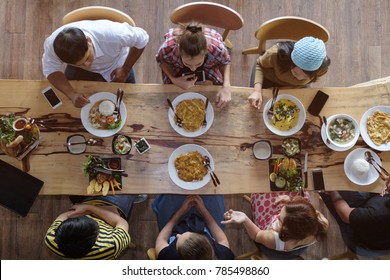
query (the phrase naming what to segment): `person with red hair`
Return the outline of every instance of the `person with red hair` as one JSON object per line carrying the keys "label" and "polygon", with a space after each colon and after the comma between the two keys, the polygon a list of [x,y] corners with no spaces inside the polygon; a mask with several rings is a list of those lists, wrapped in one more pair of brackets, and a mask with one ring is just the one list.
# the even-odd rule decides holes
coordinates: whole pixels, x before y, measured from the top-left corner
{"label": "person with red hair", "polygon": [[262,251],[265,247],[275,252],[285,252],[274,258],[289,259],[297,257],[310,245],[323,238],[326,234],[328,226],[328,220],[319,212],[314,208],[312,204],[303,198],[298,196],[291,198],[285,194],[277,198],[275,204],[280,206],[280,211],[271,219],[270,223],[263,228],[257,225],[244,213],[239,211],[235,211],[231,209],[224,213],[225,221],[222,221],[223,224],[243,224],[249,236],[255,243],[258,248]]}

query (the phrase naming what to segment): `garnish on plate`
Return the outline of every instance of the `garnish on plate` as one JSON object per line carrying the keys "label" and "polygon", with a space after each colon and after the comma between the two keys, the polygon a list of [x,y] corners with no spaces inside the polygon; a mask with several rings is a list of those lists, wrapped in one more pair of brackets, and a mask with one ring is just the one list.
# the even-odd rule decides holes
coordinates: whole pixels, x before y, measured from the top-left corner
{"label": "garnish on plate", "polygon": [[[110,188],[112,192],[115,196],[115,189],[122,190],[121,180],[121,176],[119,171],[117,172],[114,170],[111,171],[112,167],[117,166],[118,171],[120,167],[120,159],[112,158],[101,158],[97,156],[88,155],[86,161],[83,166],[84,173],[89,176],[90,181],[87,190],[87,194],[89,195],[102,192],[103,196],[107,195]],[[96,168],[106,169],[109,168],[108,172],[101,172],[96,170]]]}
{"label": "garnish on plate", "polygon": [[276,188],[294,192],[298,191],[299,187],[303,187],[303,182],[302,178],[301,169],[297,166],[301,164],[295,160],[297,159],[285,157],[283,158],[270,159],[270,173],[269,177],[272,184],[274,184]]}

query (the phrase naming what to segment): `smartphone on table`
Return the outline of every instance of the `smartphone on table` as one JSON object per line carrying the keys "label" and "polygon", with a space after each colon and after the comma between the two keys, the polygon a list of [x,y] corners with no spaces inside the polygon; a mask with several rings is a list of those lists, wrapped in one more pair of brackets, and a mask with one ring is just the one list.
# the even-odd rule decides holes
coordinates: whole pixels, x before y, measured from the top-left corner
{"label": "smartphone on table", "polygon": [[206,80],[205,73],[203,70],[199,70],[201,71],[191,72],[187,72],[182,74],[182,76],[187,76],[193,74],[197,77],[197,82],[199,81],[201,82]]}
{"label": "smartphone on table", "polygon": [[325,191],[325,187],[324,182],[323,173],[321,169],[315,169],[312,171],[313,177],[313,182],[314,190],[318,192],[322,192]]}
{"label": "smartphone on table", "polygon": [[58,96],[55,92],[51,87],[48,87],[44,89],[43,88],[42,93],[43,95],[53,109],[55,109],[62,105],[62,102]]}
{"label": "smartphone on table", "polygon": [[316,94],[314,98],[310,104],[307,110],[311,115],[315,116],[319,116],[320,113],[325,104],[329,97],[329,95],[320,90],[316,93]]}

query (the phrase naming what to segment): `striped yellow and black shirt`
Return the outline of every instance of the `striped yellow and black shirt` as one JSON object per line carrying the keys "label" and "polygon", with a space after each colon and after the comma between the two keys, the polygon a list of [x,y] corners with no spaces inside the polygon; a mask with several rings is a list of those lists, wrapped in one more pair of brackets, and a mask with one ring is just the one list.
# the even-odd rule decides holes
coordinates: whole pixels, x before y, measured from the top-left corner
{"label": "striped yellow and black shirt", "polygon": [[[94,245],[91,249],[89,253],[81,259],[89,260],[90,259],[114,259],[118,257],[122,252],[125,249],[129,246],[131,240],[128,232],[122,228],[118,227],[114,228],[101,219],[94,217],[90,215],[85,215],[88,217],[94,219],[98,223],[99,227],[99,234],[97,239]],[[66,257],[59,251],[58,246],[55,241],[55,234],[56,230],[63,221],[55,220],[48,230],[45,239],[45,243],[48,248],[56,254],[61,257],[66,259]]]}

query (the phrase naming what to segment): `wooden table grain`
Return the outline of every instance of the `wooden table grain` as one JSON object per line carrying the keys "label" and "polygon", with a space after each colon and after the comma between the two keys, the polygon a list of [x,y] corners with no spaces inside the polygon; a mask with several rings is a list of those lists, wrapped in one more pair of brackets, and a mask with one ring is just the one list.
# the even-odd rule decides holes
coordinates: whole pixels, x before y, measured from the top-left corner
{"label": "wooden table grain", "polygon": [[[129,193],[133,194],[146,193],[150,194],[167,193],[188,194],[192,193],[205,194],[238,194],[270,191],[268,165],[268,161],[256,160],[251,152],[253,143],[262,139],[271,140],[275,155],[281,154],[281,143],[283,137],[275,135],[266,128],[262,119],[262,110],[256,110],[249,105],[247,97],[252,92],[252,88],[232,87],[232,102],[224,109],[216,109],[215,98],[220,86],[197,86],[189,90],[208,96],[215,111],[214,123],[206,133],[196,138],[188,138],[177,134],[169,124],[167,98],[173,99],[184,91],[173,85],[147,84],[127,84],[75,81],[73,85],[78,91],[90,95],[94,93],[106,91],[115,93],[120,86],[125,92],[123,100],[127,109],[127,121],[121,132],[131,137],[134,142],[144,136],[152,146],[151,150],[141,155],[132,149],[130,155],[121,156],[122,166],[130,176],[123,178],[123,190],[116,192],[120,194]],[[83,128],[80,118],[80,109],[74,107],[66,97],[60,94],[63,105],[54,111],[39,92],[50,84],[46,81],[8,80],[0,80],[0,115],[11,112],[41,120],[59,120],[48,128],[40,128],[44,139],[37,149],[30,155],[30,173],[45,182],[40,195],[63,195],[74,194],[85,195],[89,177],[83,174],[83,164],[88,154],[112,157],[111,143],[112,137],[105,138],[101,146],[88,146],[86,154],[76,155],[69,154],[64,146],[67,136],[76,133],[82,133],[87,138],[92,136]],[[343,166],[345,157],[354,149],[367,146],[361,137],[352,149],[342,152],[333,151],[324,144],[320,135],[320,119],[307,114],[306,121],[302,129],[295,136],[302,140],[302,163],[305,151],[309,154],[308,168],[309,190],[313,189],[311,171],[317,167],[323,170],[326,190],[354,190],[380,192],[383,183],[379,180],[368,186],[358,186],[349,181],[345,175]],[[205,186],[195,191],[184,190],[176,186],[169,177],[167,164],[170,154],[181,145],[191,143],[201,145],[209,151],[215,160],[215,170],[222,184],[215,188],[211,181]],[[320,88],[331,96],[320,114],[327,116],[338,113],[345,113],[354,117],[358,122],[366,110],[377,105],[390,105],[390,83],[362,87],[340,88]],[[280,90],[280,94],[290,94],[300,99],[303,105],[307,108],[318,89],[314,88]],[[390,152],[377,152],[385,168],[390,170]],[[20,168],[20,162],[0,152],[0,159]],[[271,98],[271,90],[263,90],[263,105]]]}

